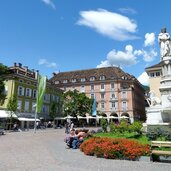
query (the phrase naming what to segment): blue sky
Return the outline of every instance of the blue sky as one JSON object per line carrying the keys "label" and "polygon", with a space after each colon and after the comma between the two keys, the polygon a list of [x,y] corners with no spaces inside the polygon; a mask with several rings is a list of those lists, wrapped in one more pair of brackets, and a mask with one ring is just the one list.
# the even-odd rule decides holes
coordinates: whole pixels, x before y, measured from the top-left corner
{"label": "blue sky", "polygon": [[31,69],[38,69],[42,75],[46,75],[50,78],[53,72],[59,72],[109,66],[120,66],[126,72],[133,75],[137,78],[144,84],[148,81],[144,73],[146,67],[150,66],[159,62],[160,58],[158,41],[157,39],[162,27],[166,27],[168,32],[171,33],[171,15],[169,14],[171,3],[169,0],[147,0],[85,0],[0,0],[0,62],[8,66],[12,66],[14,62],[21,63]]}

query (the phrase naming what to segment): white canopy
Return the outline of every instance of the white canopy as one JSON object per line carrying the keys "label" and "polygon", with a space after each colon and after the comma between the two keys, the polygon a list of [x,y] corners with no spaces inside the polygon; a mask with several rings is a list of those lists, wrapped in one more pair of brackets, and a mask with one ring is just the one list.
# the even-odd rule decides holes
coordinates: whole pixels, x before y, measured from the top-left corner
{"label": "white canopy", "polygon": [[[0,118],[10,118],[11,116],[11,111],[1,110],[0,111]],[[13,111],[12,113],[12,117],[17,118],[17,116]]]}
{"label": "white canopy", "polygon": [[[35,119],[33,118],[25,118],[21,117],[23,118],[18,118],[19,121],[35,121]],[[38,119],[36,119],[36,121],[41,121]]]}

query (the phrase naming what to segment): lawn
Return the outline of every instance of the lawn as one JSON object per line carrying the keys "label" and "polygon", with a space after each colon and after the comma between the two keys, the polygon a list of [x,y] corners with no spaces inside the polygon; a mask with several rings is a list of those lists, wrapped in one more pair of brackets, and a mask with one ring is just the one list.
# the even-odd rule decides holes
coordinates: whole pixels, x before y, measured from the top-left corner
{"label": "lawn", "polygon": [[150,144],[150,142],[146,136],[144,135],[137,135],[134,133],[130,133],[126,132],[122,134],[113,133],[107,132],[109,133],[104,133],[104,132],[102,133],[97,133],[93,135],[96,137],[104,137],[117,138],[121,138],[134,139],[138,141],[143,144]]}

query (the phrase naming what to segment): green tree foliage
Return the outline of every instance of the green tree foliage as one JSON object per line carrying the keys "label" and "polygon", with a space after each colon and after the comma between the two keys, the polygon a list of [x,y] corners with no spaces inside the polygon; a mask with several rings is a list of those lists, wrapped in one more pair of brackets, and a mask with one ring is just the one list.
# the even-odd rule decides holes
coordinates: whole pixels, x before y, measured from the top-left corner
{"label": "green tree foliage", "polygon": [[55,119],[55,118],[57,115],[57,103],[53,102],[52,101],[50,108],[50,114],[49,114],[51,118]]}
{"label": "green tree foliage", "polygon": [[11,98],[10,96],[7,106],[7,111],[9,111],[9,119],[10,117],[9,129],[11,129],[11,128],[13,117],[14,112],[16,114],[17,109],[18,105],[17,98],[16,96],[12,96]]}
{"label": "green tree foliage", "polygon": [[65,93],[64,93],[63,97],[64,113],[66,116],[69,115],[75,117],[76,119],[78,115],[81,116],[85,116],[86,113],[91,113],[92,109],[93,101],[94,100],[89,98],[84,94],[86,93],[80,93],[80,92],[76,90],[72,91],[70,90]]}
{"label": "green tree foliage", "polygon": [[5,90],[5,86],[4,82],[7,78],[8,73],[9,75],[9,71],[6,65],[5,67],[4,65],[0,63],[0,104],[1,106],[4,102],[6,97]]}

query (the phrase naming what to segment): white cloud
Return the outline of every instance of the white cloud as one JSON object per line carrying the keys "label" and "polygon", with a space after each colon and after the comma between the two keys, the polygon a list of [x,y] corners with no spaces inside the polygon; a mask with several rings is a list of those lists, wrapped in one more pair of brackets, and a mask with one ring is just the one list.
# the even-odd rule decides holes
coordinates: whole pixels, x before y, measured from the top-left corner
{"label": "white cloud", "polygon": [[149,78],[146,72],[143,72],[138,78],[139,82],[144,85],[149,85]]}
{"label": "white cloud", "polygon": [[107,61],[101,61],[101,62],[98,66],[97,64],[97,68],[99,68],[111,66],[111,64],[108,64],[110,63],[106,60]]}
{"label": "white cloud", "polygon": [[148,51],[143,50],[143,58],[145,62],[150,62],[154,61],[154,60],[157,55],[157,53],[155,49],[150,49],[152,50]]}
{"label": "white cloud", "polygon": [[52,68],[56,68],[57,66],[58,65],[54,62],[49,62],[45,59],[39,59],[38,64],[41,65],[45,65],[47,67]]}
{"label": "white cloud", "polygon": [[136,14],[137,13],[134,9],[130,8],[119,8],[119,11],[126,14]]}
{"label": "white cloud", "polygon": [[131,45],[127,45],[125,48],[125,51],[117,51],[114,49],[110,51],[107,55],[107,60],[103,61],[98,65],[96,66],[99,67],[116,66],[128,66],[135,65],[137,62],[137,58],[140,54],[141,55],[143,54],[139,52],[141,51],[136,50],[134,51],[132,46]]}
{"label": "white cloud", "polygon": [[146,33],[145,36],[144,46],[146,47],[149,46],[153,46],[155,43],[155,34],[153,33]]}
{"label": "white cloud", "polygon": [[45,4],[51,6],[55,11],[56,7],[55,4],[51,1],[53,0],[43,0],[41,1],[45,3]]}
{"label": "white cloud", "polygon": [[77,22],[78,25],[81,25],[89,27],[93,29],[99,33],[103,35],[107,36],[113,39],[122,41],[126,40],[130,40],[137,39],[138,37],[134,35],[136,33],[137,25],[134,21],[125,16],[121,15],[117,13],[106,11],[108,10],[99,9],[96,11],[81,11],[80,14],[81,17]]}

